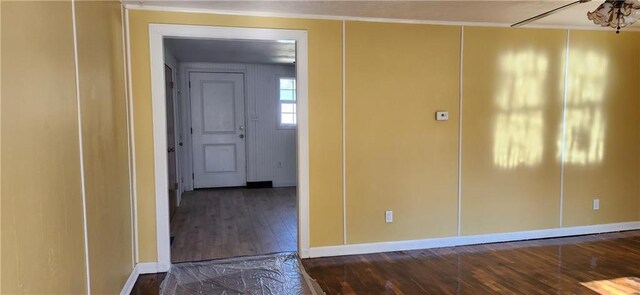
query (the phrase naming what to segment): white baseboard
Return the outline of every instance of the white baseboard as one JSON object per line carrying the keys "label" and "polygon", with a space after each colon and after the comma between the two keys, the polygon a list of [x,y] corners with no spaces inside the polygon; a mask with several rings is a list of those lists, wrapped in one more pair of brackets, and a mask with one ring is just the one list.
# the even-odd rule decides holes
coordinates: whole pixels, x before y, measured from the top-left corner
{"label": "white baseboard", "polygon": [[149,262],[146,263],[138,263],[133,269],[130,275],[122,289],[120,293],[122,295],[129,295],[131,292],[140,274],[150,274],[167,272],[170,268],[170,264],[165,263]]}
{"label": "white baseboard", "polygon": [[272,181],[272,182],[273,187],[293,187],[297,186],[297,182],[295,181]]}
{"label": "white baseboard", "polygon": [[138,263],[135,267],[139,269],[139,274],[149,274],[166,272],[170,269],[170,264],[165,263],[153,262],[147,262],[145,263]]}
{"label": "white baseboard", "polygon": [[[515,232],[438,238],[416,240],[385,242],[354,244],[334,246],[317,247],[308,249],[303,249],[299,254],[301,258],[314,258],[321,257],[351,255],[397,251],[413,250],[435,248],[515,241],[592,234],[630,230],[640,230],[640,221],[636,222],[629,222],[595,225]],[[134,268],[121,292],[122,295],[128,295],[132,290],[139,275],[144,274],[160,273],[169,271],[170,263],[160,263],[152,262],[150,263],[138,263]]]}
{"label": "white baseboard", "polygon": [[140,274],[137,265],[133,269],[127,280],[120,293],[120,295],[129,295],[133,289],[134,286]]}
{"label": "white baseboard", "polygon": [[640,222],[625,222],[623,223],[618,223],[584,226],[559,228],[539,230],[504,233],[449,237],[415,240],[353,244],[334,246],[317,247],[303,250],[299,255],[303,258],[309,258],[350,255],[410,250],[458,246],[492,243],[501,242],[524,240],[560,237],[611,232],[640,229]]}

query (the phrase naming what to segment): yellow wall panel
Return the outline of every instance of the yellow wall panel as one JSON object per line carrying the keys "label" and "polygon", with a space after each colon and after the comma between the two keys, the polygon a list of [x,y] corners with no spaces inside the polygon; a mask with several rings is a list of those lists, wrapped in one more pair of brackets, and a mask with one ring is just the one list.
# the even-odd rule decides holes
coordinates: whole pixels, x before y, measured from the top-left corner
{"label": "yellow wall panel", "polygon": [[79,83],[81,103],[82,127],[88,231],[91,290],[95,294],[118,294],[133,268],[132,254],[131,207],[129,185],[127,114],[125,91],[124,58],[122,32],[123,21],[120,3],[112,1],[76,2],[76,18],[78,49]]}
{"label": "yellow wall panel", "polygon": [[465,31],[464,49],[463,102],[461,231],[463,235],[518,231],[559,227],[560,221],[560,145],[562,134],[562,114],[566,44],[566,30],[543,30],[467,27]]}
{"label": "yellow wall panel", "polygon": [[66,1],[52,2],[14,2],[2,1],[1,30],[2,42],[1,95],[2,177],[1,198],[2,294],[86,294],[86,282],[78,128],[71,2]]}
{"label": "yellow wall panel", "polygon": [[130,11],[131,58],[134,111],[135,145],[137,188],[140,261],[156,261],[156,246],[155,203],[151,100],[151,90],[149,56],[148,24],[155,23],[270,28],[297,29],[307,30],[309,46],[309,115],[310,141],[310,211],[311,245],[315,247],[340,244],[343,236],[342,183],[342,56],[342,27],[340,21],[312,20],[237,16],[206,14],[145,11]]}
{"label": "yellow wall panel", "polygon": [[[638,220],[640,166],[631,164],[640,162],[640,135],[638,131],[640,124],[639,108],[640,104],[637,88],[640,69],[638,33],[630,33],[624,32],[618,35],[609,31],[604,32],[588,31],[572,31],[570,41],[567,106],[566,113],[564,209],[563,217],[565,226],[575,226],[630,221]],[[600,210],[592,210],[592,203],[595,198],[600,198]]]}
{"label": "yellow wall panel", "polygon": [[[161,23],[295,29],[309,31],[309,70],[311,181],[311,247],[343,244],[343,209],[347,211],[347,240],[349,244],[453,236],[457,234],[458,119],[462,116],[462,235],[554,228],[560,226],[560,187],[564,184],[563,227],[640,220],[640,97],[635,89],[640,75],[640,33],[571,31],[570,39],[565,122],[563,129],[563,98],[567,31],[468,27],[464,29],[463,115],[459,113],[460,27],[448,26],[347,22],[346,67],[347,208],[342,207],[342,23],[338,21],[252,17],[144,11],[131,11],[131,51],[135,128],[140,262],[156,261],[155,203],[148,34],[149,23]],[[77,294],[86,293],[83,224],[71,2],[0,2],[1,26],[1,171],[1,285],[0,293],[46,293]],[[126,107],[120,2],[77,3],[78,60],[87,202],[89,253],[92,292],[96,294],[118,293],[132,268]],[[449,121],[435,122],[434,113],[439,110],[449,110]],[[394,210],[394,224],[384,224],[384,210]],[[593,198],[600,198],[600,211],[591,210]],[[564,154],[564,183],[561,177],[561,162]]]}
{"label": "yellow wall panel", "polygon": [[[460,27],[442,26],[347,22],[346,53],[347,239],[349,243],[401,240],[457,235],[457,167]],[[560,225],[561,151],[565,63],[567,30],[518,29],[466,27],[464,44],[461,231],[463,235],[554,228]],[[130,10],[131,51],[137,172],[138,216],[141,262],[154,261],[156,256],[152,125],[150,91],[148,24],[155,23],[296,29],[309,31],[309,65],[311,181],[311,246],[341,245],[343,236],[342,179],[341,21],[292,19]],[[450,121],[436,123],[433,113],[438,110],[449,110]],[[384,224],[384,210],[394,210],[394,224]],[[640,190],[636,178],[620,176],[621,182],[635,181],[631,190]],[[636,194],[630,208],[640,208],[640,194]],[[574,189],[569,183],[565,190],[569,203]],[[611,144],[624,145],[622,137],[615,135]],[[567,165],[568,181],[574,181],[574,171]],[[614,201],[604,201],[602,207],[609,206]],[[565,220],[571,216],[565,205]],[[638,219],[640,209],[633,212]],[[640,111],[635,103],[631,109]]]}
{"label": "yellow wall panel", "polygon": [[[348,22],[346,29],[346,92],[347,238],[348,243],[376,242],[451,236],[457,233],[457,189],[460,50],[460,27],[354,22]],[[449,110],[449,121],[435,121],[435,111]],[[385,210],[394,210],[394,223],[385,224]]]}

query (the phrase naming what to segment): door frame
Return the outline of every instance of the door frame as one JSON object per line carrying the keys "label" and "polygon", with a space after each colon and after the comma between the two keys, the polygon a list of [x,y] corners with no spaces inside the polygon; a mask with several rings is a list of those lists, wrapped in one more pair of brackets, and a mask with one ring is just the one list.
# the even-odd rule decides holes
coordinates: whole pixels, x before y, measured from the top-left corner
{"label": "door frame", "polygon": [[164,52],[164,61],[165,65],[172,69],[174,86],[173,90],[174,112],[174,121],[177,128],[174,138],[174,142],[176,149],[177,179],[178,177],[178,206],[179,206],[182,198],[182,194],[185,190],[185,184],[182,180],[186,177],[183,170],[184,162],[180,155],[181,155],[180,137],[183,127],[181,109],[180,102],[181,104],[180,92],[179,92],[181,80],[180,75],[180,69],[179,64],[171,52]]}
{"label": "door frame", "polygon": [[260,40],[272,41],[277,40],[296,40],[296,63],[298,123],[297,130],[297,172],[298,184],[297,188],[298,230],[298,255],[303,258],[307,258],[310,246],[309,217],[309,132],[308,109],[308,45],[307,30],[269,29],[207,26],[178,25],[162,24],[149,24],[149,33],[152,109],[153,134],[154,138],[154,171],[156,202],[157,259],[159,271],[167,271],[171,264],[169,215],[167,199],[168,195],[168,174],[166,158],[166,115],[164,77],[164,54],[163,39],[167,37],[180,38],[205,39]]}
{"label": "door frame", "polygon": [[[182,113],[183,118],[180,124],[182,124],[182,131],[184,135],[184,151],[181,156],[185,162],[184,171],[188,177],[185,178],[185,191],[190,191],[194,190],[194,182],[190,175],[194,173],[193,168],[193,138],[190,130],[192,122],[191,119],[191,89],[189,86],[190,78],[192,73],[238,74],[242,74],[244,87],[244,104],[245,126],[247,126],[248,103],[247,102],[247,72],[246,67],[231,69],[219,68],[211,66],[201,66],[202,63],[192,62],[187,62],[180,65],[180,73],[182,89],[187,89],[187,91],[181,91],[180,96],[184,107]],[[249,150],[249,140],[247,136],[247,144],[245,144],[245,162],[246,160],[245,170],[248,180],[249,174],[249,162],[246,158]]]}
{"label": "door frame", "polygon": [[[247,97],[247,91],[246,70],[238,71],[235,72],[231,70],[227,71],[219,71],[209,67],[209,70],[199,70],[189,69],[185,70],[186,90],[186,97],[184,100],[187,105],[186,110],[182,113],[186,114],[185,119],[186,117],[185,126],[189,131],[193,126],[192,109],[192,90],[190,86],[191,80],[191,74],[197,73],[204,74],[237,74],[242,75],[242,83],[243,95],[242,100],[244,105],[243,109],[244,117],[243,124],[245,127],[245,138],[244,157],[245,163],[244,167],[245,175],[245,186],[248,181],[248,175],[249,177],[247,155],[249,146],[247,132],[248,127],[247,120],[247,110],[248,106]],[[194,166],[193,133],[189,132],[185,132],[185,138],[187,138],[189,150],[185,151],[185,155],[189,162],[189,167],[191,175],[195,175]],[[189,182],[191,191],[196,189],[194,178],[190,178]]]}
{"label": "door frame", "polygon": [[[176,206],[179,207],[181,199],[181,185],[180,180],[182,176],[182,172],[180,167],[179,150],[179,142],[178,137],[180,129],[180,125],[177,114],[178,107],[177,90],[177,73],[174,65],[167,63],[165,58],[164,66],[171,71],[171,79],[174,86],[171,90],[172,92],[173,113],[171,115],[174,121],[174,135],[173,139],[174,145],[175,150],[174,155],[176,179],[177,184],[176,191]],[[165,76],[165,84],[166,82],[166,74]],[[166,92],[165,94],[165,102],[166,100]]]}
{"label": "door frame", "polygon": [[[192,150],[190,133],[191,117],[191,110],[189,79],[191,73],[219,73],[240,74],[244,74],[245,110],[245,122],[248,132],[254,129],[251,122],[250,114],[254,111],[249,106],[247,79],[248,75],[248,65],[240,63],[220,63],[198,62],[183,62],[178,66],[179,70],[177,80],[180,84],[179,89],[184,89],[179,94],[180,111],[179,115],[180,119],[181,131],[184,145],[178,156],[181,160],[182,169],[181,172],[185,177],[184,179],[183,192],[194,190],[193,180],[191,176],[193,172]],[[255,175],[250,174],[251,168],[257,165],[255,155],[251,157],[250,152],[255,146],[256,139],[252,138],[247,132],[247,144],[245,148],[247,181],[256,181],[249,179],[255,178]],[[297,186],[297,178],[292,182],[286,182],[278,183],[279,186]],[[282,130],[291,130],[295,132],[296,128],[281,128],[276,120],[273,127]],[[285,77],[295,77],[295,73],[290,75],[274,74],[274,78]],[[278,92],[278,85],[274,85],[275,92]],[[280,103],[276,100],[276,104]]]}
{"label": "door frame", "polygon": [[[191,116],[191,99],[189,83],[191,73],[219,73],[240,74],[244,74],[244,82],[245,122],[245,126],[247,126],[248,103],[247,98],[248,91],[246,78],[247,74],[246,66],[221,67],[212,65],[207,63],[193,62],[186,62],[179,65],[179,70],[181,89],[186,89],[187,91],[180,91],[180,102],[182,107],[181,118],[181,131],[184,135],[184,149],[181,155],[179,155],[184,162],[183,171],[185,178],[183,189],[185,191],[194,191],[194,182],[190,175],[193,173],[192,136],[190,130],[192,121]],[[247,143],[245,146],[245,158],[249,150],[249,140],[247,136]],[[247,175],[247,180],[249,175],[249,165],[248,161],[245,168]]]}

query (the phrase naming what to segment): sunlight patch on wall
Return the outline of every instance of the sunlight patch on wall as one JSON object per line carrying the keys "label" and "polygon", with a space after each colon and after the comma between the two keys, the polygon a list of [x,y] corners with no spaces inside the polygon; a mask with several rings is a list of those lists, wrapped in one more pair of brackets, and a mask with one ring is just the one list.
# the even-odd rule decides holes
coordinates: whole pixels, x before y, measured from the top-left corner
{"label": "sunlight patch on wall", "polygon": [[534,166],[541,163],[544,150],[544,116],[543,112],[544,102],[544,87],[549,65],[546,57],[533,51],[510,53],[500,57],[500,77],[497,81],[501,87],[495,99],[497,110],[494,135],[494,147],[493,156],[495,165],[504,168],[514,168],[522,166]]}
{"label": "sunlight patch on wall", "polygon": [[[606,89],[608,62],[606,56],[593,52],[586,52],[575,50],[571,52],[571,58],[577,60],[571,67],[568,84],[569,90],[566,104],[565,141],[565,163],[580,165],[594,164],[602,162],[604,153],[605,121],[602,109],[602,103]],[[559,148],[557,158],[561,157]],[[557,140],[561,146],[562,139]]]}

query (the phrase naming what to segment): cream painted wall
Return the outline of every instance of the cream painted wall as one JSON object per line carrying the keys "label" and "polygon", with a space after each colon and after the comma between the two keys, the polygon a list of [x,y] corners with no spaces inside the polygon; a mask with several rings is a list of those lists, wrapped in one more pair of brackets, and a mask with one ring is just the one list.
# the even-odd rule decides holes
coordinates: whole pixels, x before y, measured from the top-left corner
{"label": "cream painted wall", "polygon": [[129,15],[130,27],[131,55],[135,140],[136,170],[140,262],[156,261],[157,254],[156,244],[155,202],[152,125],[150,70],[148,27],[149,23],[157,23],[294,29],[307,30],[309,51],[309,112],[310,146],[310,211],[311,245],[315,247],[340,244],[343,236],[342,207],[342,141],[342,68],[341,64],[342,40],[342,31],[341,22],[337,21],[252,17],[183,13],[144,11],[130,10]]}
{"label": "cream painted wall", "polygon": [[104,2],[76,2],[76,21],[78,49],[79,84],[81,104],[83,148],[86,196],[90,270],[91,278],[91,294],[118,294],[133,268],[132,247],[131,202],[130,198],[127,117],[123,43],[122,35],[123,23],[121,6],[120,2],[106,1]]}
{"label": "cream painted wall", "polygon": [[86,280],[79,150],[71,2],[12,2],[2,1],[1,29],[2,43],[1,93],[2,99],[2,154],[1,205],[2,283],[1,294],[52,294],[86,294]]}
{"label": "cream painted wall", "polygon": [[466,235],[554,228],[560,226],[560,174],[559,145],[562,135],[562,115],[567,30],[518,29],[467,27],[465,31],[463,88],[462,163],[461,234]]}
{"label": "cream painted wall", "polygon": [[[608,34],[604,32],[572,31],[571,36],[571,44],[569,54],[569,68],[567,106],[567,126],[565,150],[566,155],[565,168],[565,202],[563,218],[565,226],[607,223],[638,220],[638,210],[640,189],[637,184],[640,178],[640,167],[630,164],[640,162],[640,136],[637,129],[640,123],[640,98],[637,92],[637,77],[640,77],[640,60],[638,56],[640,49],[640,34]],[[592,210],[592,201],[595,197],[600,199],[600,210],[596,211]]]}
{"label": "cream painted wall", "polygon": [[[346,115],[347,243],[353,243],[406,240],[457,235],[457,195],[460,47],[461,28],[453,26],[434,26],[356,22],[346,22]],[[435,121],[435,110],[449,110],[450,121]],[[394,223],[385,224],[384,215],[385,210],[394,210]]]}
{"label": "cream painted wall", "polygon": [[[606,153],[616,153],[607,165],[566,165],[564,184],[561,177],[562,128],[567,30],[519,29],[464,27],[464,53],[462,133],[461,235],[555,228],[560,226],[561,183],[565,185],[564,226],[638,220],[640,204],[639,167],[624,165],[621,159],[630,159],[629,163],[640,163],[635,151],[640,150],[637,95],[628,90],[598,109],[605,114],[611,129],[605,129]],[[456,236],[458,223],[458,155],[461,27],[357,22],[346,22],[346,209],[347,243],[359,243]],[[149,23],[308,29],[310,44],[311,230],[311,247],[343,244],[342,182],[341,55],[341,22],[330,21],[131,10],[131,47],[137,169],[141,261],[154,261],[156,256],[148,33]],[[638,77],[638,59],[630,54],[640,45],[640,33],[585,32],[572,30],[571,52],[592,47],[610,58],[611,72],[626,77]],[[593,80],[592,85],[609,85],[608,89],[630,85],[625,79]],[[600,195],[602,209],[596,213],[589,211],[593,194]],[[449,110],[450,121],[435,122],[434,113],[440,110]],[[384,224],[384,210],[395,210],[395,223]],[[575,59],[569,68],[592,63],[590,59]],[[567,160],[581,153],[567,148]],[[568,115],[567,124],[580,125],[572,115]],[[594,189],[599,183],[611,193],[607,194]],[[622,53],[612,51],[619,46],[626,48]],[[586,180],[597,184],[582,188]]]}
{"label": "cream painted wall", "polygon": [[[2,173],[2,230],[2,294],[84,294],[88,292],[86,265],[88,255],[91,293],[96,294],[119,294],[133,267],[131,210],[125,89],[122,10],[120,2],[76,2],[77,47],[75,49],[71,1],[45,2],[2,2],[1,6],[2,48],[2,140],[1,169],[12,173]],[[80,143],[83,149],[84,177],[87,212],[88,254],[85,249]],[[76,85],[79,89],[82,144],[79,140],[78,106]],[[79,78],[76,80],[76,64],[74,53],[77,48]]]}
{"label": "cream painted wall", "polygon": [[[231,16],[145,11],[131,11],[131,53],[135,128],[140,262],[155,261],[155,223],[148,34],[149,23],[162,23],[300,29],[309,32],[309,71],[311,179],[311,246],[342,245],[343,210],[347,210],[347,238],[349,243],[384,241],[456,235],[458,104],[456,86],[459,80],[460,27],[347,22],[346,50],[347,208],[342,208],[342,23],[338,21]],[[567,30],[520,30],[465,27],[464,54],[462,133],[462,234],[497,232],[557,227],[560,221],[560,195],[564,196],[563,226],[572,226],[638,220],[640,216],[640,131],[640,97],[631,90],[640,75],[640,33],[624,32],[619,36],[609,32],[570,31],[565,137],[561,137],[562,107]],[[2,293],[48,293],[75,294],[86,293],[84,245],[73,32],[70,2],[0,2],[1,9],[1,171],[1,264]],[[91,283],[94,293],[116,293],[131,270],[131,227],[127,169],[126,127],[119,4],[82,4],[77,5],[82,129],[87,192],[88,231]],[[450,110],[450,121],[433,122],[434,111]],[[395,224],[383,224],[385,209],[397,210]],[[601,198],[600,211],[590,210],[593,197]],[[562,145],[564,141],[564,178],[560,178]]]}

